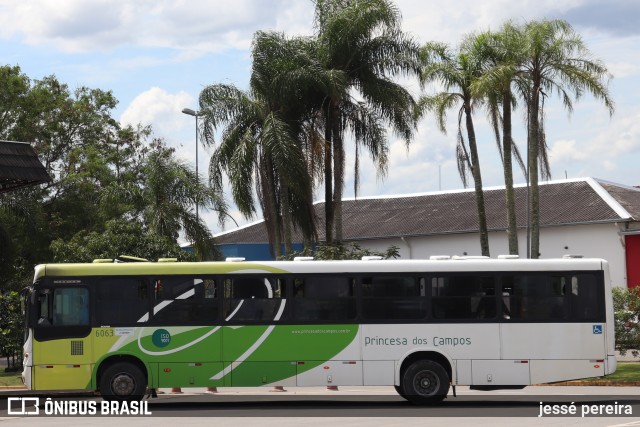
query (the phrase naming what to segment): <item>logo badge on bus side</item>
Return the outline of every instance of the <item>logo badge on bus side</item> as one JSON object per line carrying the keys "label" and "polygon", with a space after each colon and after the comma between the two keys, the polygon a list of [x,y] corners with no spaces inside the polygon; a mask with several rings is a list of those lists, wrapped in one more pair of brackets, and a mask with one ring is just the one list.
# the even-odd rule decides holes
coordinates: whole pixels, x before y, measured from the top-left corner
{"label": "logo badge on bus side", "polygon": [[602,334],[603,332],[602,325],[593,325],[593,334]]}
{"label": "logo badge on bus side", "polygon": [[167,330],[163,329],[159,329],[154,332],[152,336],[152,340],[153,344],[157,347],[165,347],[170,344],[171,338],[170,334]]}

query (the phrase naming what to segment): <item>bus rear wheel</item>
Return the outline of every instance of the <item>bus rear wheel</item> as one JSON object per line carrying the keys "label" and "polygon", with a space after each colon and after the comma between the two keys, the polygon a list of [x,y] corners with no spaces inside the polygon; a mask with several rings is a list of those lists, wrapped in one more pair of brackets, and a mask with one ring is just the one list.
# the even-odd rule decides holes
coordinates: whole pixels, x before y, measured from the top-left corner
{"label": "bus rear wheel", "polygon": [[99,383],[99,389],[103,399],[107,400],[130,401],[142,399],[146,390],[146,378],[140,368],[133,364],[125,362],[120,362],[109,366],[102,374]]}
{"label": "bus rear wheel", "polygon": [[437,362],[430,360],[420,360],[413,363],[407,368],[402,377],[401,387],[402,391],[401,395],[413,404],[420,405],[431,405],[441,402],[446,396],[449,389],[450,379],[445,369]]}

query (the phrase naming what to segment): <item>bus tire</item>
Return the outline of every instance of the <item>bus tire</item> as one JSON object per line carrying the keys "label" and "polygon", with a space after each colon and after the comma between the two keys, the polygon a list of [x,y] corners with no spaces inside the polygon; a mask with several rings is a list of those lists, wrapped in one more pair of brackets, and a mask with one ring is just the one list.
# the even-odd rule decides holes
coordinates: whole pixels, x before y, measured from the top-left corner
{"label": "bus tire", "polygon": [[403,392],[400,394],[413,404],[420,405],[432,405],[441,402],[446,396],[449,390],[450,380],[446,370],[437,362],[430,360],[418,360],[410,365],[405,371],[402,377],[401,387]]}
{"label": "bus tire", "polygon": [[99,383],[99,389],[103,399],[108,400],[127,401],[142,400],[147,387],[145,375],[138,366],[131,363],[124,362],[120,362],[108,366],[102,374]]}
{"label": "bus tire", "polygon": [[403,391],[402,386],[395,386],[394,384],[394,387],[396,391],[398,394],[399,395],[404,398],[407,399],[407,398]]}

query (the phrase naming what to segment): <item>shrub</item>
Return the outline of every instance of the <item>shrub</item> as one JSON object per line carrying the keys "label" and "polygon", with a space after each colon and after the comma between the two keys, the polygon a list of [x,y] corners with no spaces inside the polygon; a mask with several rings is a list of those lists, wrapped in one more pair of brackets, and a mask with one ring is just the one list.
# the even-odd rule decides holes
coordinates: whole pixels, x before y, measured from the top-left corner
{"label": "shrub", "polygon": [[638,356],[640,347],[640,324],[638,323],[640,318],[640,286],[633,288],[613,288],[613,299],[615,322],[616,348],[623,356],[629,350],[635,358]]}

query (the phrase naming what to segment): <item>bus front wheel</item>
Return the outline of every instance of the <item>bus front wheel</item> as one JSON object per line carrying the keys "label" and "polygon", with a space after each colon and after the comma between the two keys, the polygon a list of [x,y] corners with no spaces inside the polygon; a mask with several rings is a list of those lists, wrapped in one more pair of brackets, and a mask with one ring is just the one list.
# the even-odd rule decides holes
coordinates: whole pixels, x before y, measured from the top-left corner
{"label": "bus front wheel", "polygon": [[145,376],[138,366],[125,362],[120,362],[107,367],[101,376],[99,384],[100,393],[105,400],[118,400],[123,401],[142,400],[146,389],[146,381]]}
{"label": "bus front wheel", "polygon": [[406,397],[403,391],[403,390],[402,386],[395,386],[394,384],[394,387],[397,393],[402,397],[406,399]]}
{"label": "bus front wheel", "polygon": [[420,360],[413,363],[407,368],[402,377],[401,387],[402,391],[401,395],[413,404],[420,405],[426,405],[440,403],[446,396],[449,389],[450,379],[445,369],[437,362],[430,360]]}

